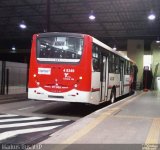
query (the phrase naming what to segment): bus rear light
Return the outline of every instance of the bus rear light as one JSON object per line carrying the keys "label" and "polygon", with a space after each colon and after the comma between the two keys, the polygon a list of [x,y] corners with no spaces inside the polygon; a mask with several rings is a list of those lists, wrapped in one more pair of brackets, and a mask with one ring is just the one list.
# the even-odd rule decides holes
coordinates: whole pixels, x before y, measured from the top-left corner
{"label": "bus rear light", "polygon": [[82,80],[82,76],[80,76],[79,79]]}
{"label": "bus rear light", "polygon": [[33,77],[36,77],[36,74],[34,74]]}
{"label": "bus rear light", "polygon": [[81,75],[77,81],[77,83],[81,81],[83,79]]}

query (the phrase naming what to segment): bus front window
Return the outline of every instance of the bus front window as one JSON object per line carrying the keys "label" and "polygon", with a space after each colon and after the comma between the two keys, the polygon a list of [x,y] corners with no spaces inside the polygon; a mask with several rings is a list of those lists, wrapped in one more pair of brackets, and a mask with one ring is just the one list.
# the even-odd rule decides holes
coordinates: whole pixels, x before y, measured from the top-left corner
{"label": "bus front window", "polygon": [[71,37],[54,36],[50,37],[42,37],[37,39],[37,60],[41,61],[60,62],[79,62],[82,55],[83,47],[83,39],[81,38]]}

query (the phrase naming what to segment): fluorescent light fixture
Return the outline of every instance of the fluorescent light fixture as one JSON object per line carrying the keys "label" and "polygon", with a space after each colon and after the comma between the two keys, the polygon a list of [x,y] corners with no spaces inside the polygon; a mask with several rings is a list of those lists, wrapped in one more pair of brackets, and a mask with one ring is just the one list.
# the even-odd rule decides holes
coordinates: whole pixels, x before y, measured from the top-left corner
{"label": "fluorescent light fixture", "polygon": [[89,15],[89,19],[91,20],[95,20],[96,17],[95,16],[93,12],[93,9]]}
{"label": "fluorescent light fixture", "polygon": [[154,13],[152,13],[148,15],[148,19],[151,20],[155,20],[156,16]]}
{"label": "fluorescent light fixture", "polygon": [[22,29],[26,29],[27,27],[25,23],[24,22],[23,20],[19,25],[20,28]]}

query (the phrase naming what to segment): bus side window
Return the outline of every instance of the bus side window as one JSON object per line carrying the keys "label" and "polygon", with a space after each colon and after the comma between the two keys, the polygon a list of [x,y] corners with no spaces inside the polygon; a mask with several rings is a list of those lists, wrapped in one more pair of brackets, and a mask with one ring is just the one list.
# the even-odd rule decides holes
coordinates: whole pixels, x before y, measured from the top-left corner
{"label": "bus side window", "polygon": [[92,56],[93,70],[97,72],[101,71],[100,70],[100,52],[99,47],[94,44],[93,43]]}
{"label": "bus side window", "polygon": [[119,56],[115,56],[115,73],[118,74],[120,73],[119,62]]}
{"label": "bus side window", "polygon": [[129,74],[128,73],[128,63],[126,59],[125,61],[125,75]]}
{"label": "bus side window", "polygon": [[130,71],[131,65],[130,61],[129,63],[128,61],[128,75],[132,74],[131,73],[131,69]]}
{"label": "bus side window", "polygon": [[130,62],[126,60],[125,63],[125,74],[128,75],[130,74]]}
{"label": "bus side window", "polygon": [[109,53],[109,72],[111,73],[115,73],[115,55],[111,53]]}
{"label": "bus side window", "polygon": [[112,67],[111,66],[112,64],[111,53],[109,53],[109,58],[108,59],[109,63],[108,68],[109,66],[108,70],[109,68],[109,73],[113,72],[112,71]]}

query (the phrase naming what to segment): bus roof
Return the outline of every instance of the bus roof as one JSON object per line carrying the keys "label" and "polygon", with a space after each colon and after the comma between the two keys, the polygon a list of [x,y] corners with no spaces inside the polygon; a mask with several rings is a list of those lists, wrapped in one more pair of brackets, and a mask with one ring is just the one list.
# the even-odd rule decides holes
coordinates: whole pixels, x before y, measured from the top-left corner
{"label": "bus roof", "polygon": [[135,62],[123,54],[119,52],[114,50],[110,47],[107,45],[103,43],[97,39],[90,35],[81,33],[77,33],[63,32],[48,32],[44,33],[41,33],[35,34],[43,37],[48,36],[50,36],[54,34],[60,35],[75,36],[84,37],[85,36],[89,36],[93,39],[93,43],[94,43],[106,49],[115,54],[119,55],[119,56],[124,58],[125,59],[134,63],[135,63]]}
{"label": "bus roof", "polygon": [[62,32],[48,32],[44,33],[41,33],[35,34],[41,37],[42,35],[42,37],[51,36],[54,34],[59,35],[71,36],[75,37],[79,36],[77,37],[84,37],[85,35],[86,34],[76,33]]}
{"label": "bus roof", "polygon": [[93,39],[93,43],[94,43],[106,49],[115,54],[120,55],[118,56],[125,58],[123,59],[127,59],[127,60],[132,62],[135,63],[135,62],[128,57],[121,53],[117,51],[113,50],[114,49],[105,44],[95,38],[91,36]]}

